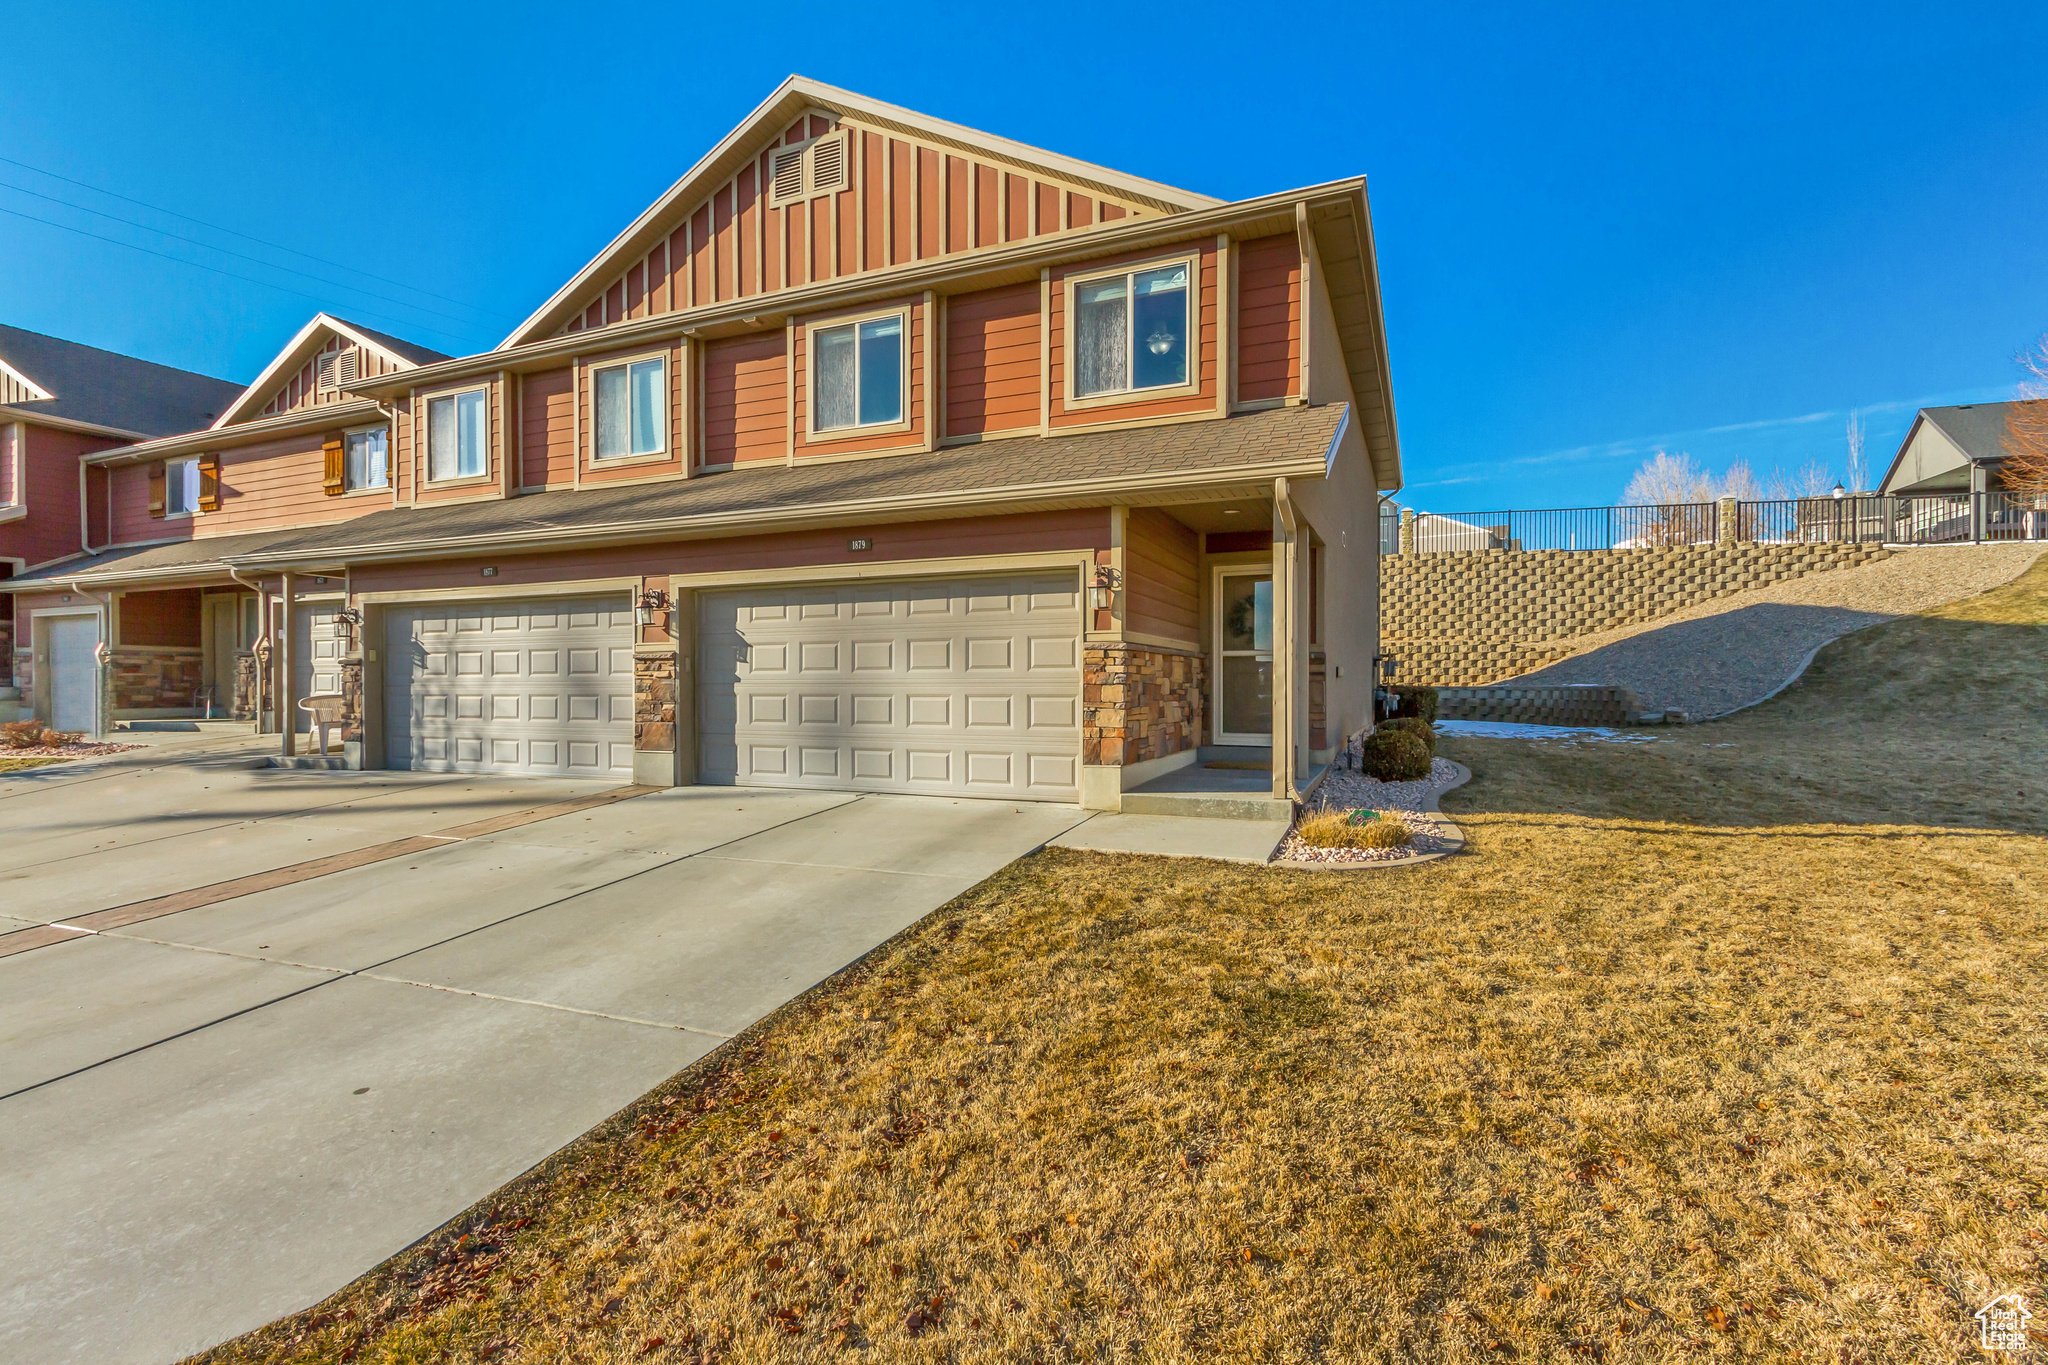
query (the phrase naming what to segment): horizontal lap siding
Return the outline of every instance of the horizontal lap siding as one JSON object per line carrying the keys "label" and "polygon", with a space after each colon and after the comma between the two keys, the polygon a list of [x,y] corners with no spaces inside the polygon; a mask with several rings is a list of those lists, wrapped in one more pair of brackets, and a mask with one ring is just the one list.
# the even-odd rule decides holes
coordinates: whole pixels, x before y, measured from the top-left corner
{"label": "horizontal lap siding", "polygon": [[[482,564],[496,566],[495,585],[505,587],[619,577],[750,571],[840,564],[852,569],[889,561],[1058,552],[1085,553],[1109,548],[1108,511],[1096,508],[985,517],[958,518],[621,547],[557,554],[432,561],[408,565],[362,565],[353,570],[352,586],[357,592],[421,590],[475,585]],[[870,538],[873,547],[867,552],[848,552],[847,540],[853,533]]]}
{"label": "horizontal lap siding", "polygon": [[[0,556],[18,557],[33,565],[79,552],[80,456],[119,444],[107,438],[28,424],[25,429],[23,487],[27,516],[0,524]],[[15,419],[4,419],[0,424],[12,433]]]}
{"label": "horizontal lap siding", "polygon": [[1129,512],[1126,524],[1125,555],[1126,629],[1132,632],[1193,643],[1199,640],[1199,617],[1197,572],[1199,544],[1197,534],[1157,508],[1135,508]]}
{"label": "horizontal lap siding", "polygon": [[523,409],[522,484],[527,489],[571,486],[575,477],[574,412],[571,372],[566,369],[525,376],[523,383],[522,405]]}
{"label": "horizontal lap siding", "polygon": [[[193,535],[198,538],[281,527],[330,523],[389,508],[389,491],[330,497],[323,492],[325,460],[322,444],[332,433],[313,432],[264,444],[221,451],[221,509],[195,517]],[[147,490],[144,484],[141,497],[146,509]],[[150,523],[161,528],[166,522],[159,520]]]}
{"label": "horizontal lap siding", "polygon": [[1214,240],[1209,238],[1194,249],[1199,277],[1195,300],[1198,388],[1189,395],[1156,399],[1136,398],[1067,410],[1064,404],[1066,356],[1065,279],[1068,275],[1087,275],[1114,265],[1140,266],[1152,260],[1168,261],[1191,253],[1188,247],[1123,254],[1080,263],[1054,272],[1051,281],[1051,315],[1049,329],[1052,425],[1057,428],[1208,412],[1216,409],[1217,349],[1217,262]]}
{"label": "horizontal lap siding", "polygon": [[917,447],[924,442],[926,351],[926,311],[921,300],[897,300],[894,306],[907,309],[910,334],[908,352],[909,369],[906,402],[909,430],[866,435],[848,434],[813,435],[809,434],[808,325],[831,326],[831,318],[818,318],[814,324],[800,324],[794,332],[792,421],[796,437],[795,448],[798,455],[843,454]]}
{"label": "horizontal lap siding", "polygon": [[981,435],[1010,430],[1036,429],[1039,423],[1041,326],[1039,286],[1036,281],[952,297],[946,303],[946,437]]}
{"label": "horizontal lap siding", "polygon": [[1242,242],[1237,247],[1238,310],[1236,320],[1237,356],[1237,396],[1241,402],[1297,396],[1300,382],[1301,280],[1299,249],[1295,237],[1285,234]]}
{"label": "horizontal lap siding", "polygon": [[704,368],[704,465],[711,466],[787,458],[787,383],[784,335],[780,333],[719,341],[706,345]]}

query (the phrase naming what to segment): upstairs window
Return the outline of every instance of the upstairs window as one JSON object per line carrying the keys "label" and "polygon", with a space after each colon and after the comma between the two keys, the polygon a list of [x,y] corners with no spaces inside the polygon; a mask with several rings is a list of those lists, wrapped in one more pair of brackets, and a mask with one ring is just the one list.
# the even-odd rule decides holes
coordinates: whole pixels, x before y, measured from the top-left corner
{"label": "upstairs window", "polygon": [[812,330],[811,430],[819,432],[898,424],[904,420],[905,316],[896,315]]}
{"label": "upstairs window", "polygon": [[165,515],[172,516],[196,514],[199,509],[201,488],[200,461],[196,458],[167,461],[165,465]]}
{"label": "upstairs window", "polygon": [[599,460],[657,455],[665,451],[668,420],[664,359],[654,358],[596,368],[592,373],[595,414],[595,458]]}
{"label": "upstairs window", "polygon": [[1095,277],[1076,283],[1073,294],[1074,334],[1071,392],[1078,398],[1187,386],[1190,382],[1190,263],[1183,262],[1169,266]]}
{"label": "upstairs window", "polygon": [[487,471],[488,431],[487,390],[477,390],[431,399],[428,408],[429,481],[451,480],[483,476]]}
{"label": "upstairs window", "polygon": [[349,491],[386,488],[389,484],[387,433],[383,427],[369,430],[348,433],[345,439],[345,488]]}

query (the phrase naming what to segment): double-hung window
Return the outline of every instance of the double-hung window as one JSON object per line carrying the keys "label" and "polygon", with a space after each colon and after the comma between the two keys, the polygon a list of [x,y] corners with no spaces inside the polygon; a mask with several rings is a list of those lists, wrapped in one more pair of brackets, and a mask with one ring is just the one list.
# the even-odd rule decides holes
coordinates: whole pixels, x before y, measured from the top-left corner
{"label": "double-hung window", "polygon": [[369,430],[348,433],[346,437],[344,476],[345,488],[349,491],[386,488],[389,484],[387,433],[383,427]]}
{"label": "double-hung window", "polygon": [[171,516],[196,514],[199,508],[201,479],[199,459],[169,460],[165,466],[165,514]]}
{"label": "double-hung window", "polygon": [[487,390],[477,390],[431,399],[428,406],[428,476],[431,482],[483,476],[487,471],[488,429]]}
{"label": "double-hung window", "polygon": [[890,316],[812,330],[811,427],[816,432],[898,424],[904,420],[905,314]]}
{"label": "double-hung window", "polygon": [[664,360],[659,357],[597,368],[592,371],[592,388],[595,413],[595,459],[607,459],[657,455],[665,451],[668,420]]}
{"label": "double-hung window", "polygon": [[1075,283],[1071,393],[1078,398],[1187,386],[1191,380],[1191,264],[1182,263],[1091,278]]}

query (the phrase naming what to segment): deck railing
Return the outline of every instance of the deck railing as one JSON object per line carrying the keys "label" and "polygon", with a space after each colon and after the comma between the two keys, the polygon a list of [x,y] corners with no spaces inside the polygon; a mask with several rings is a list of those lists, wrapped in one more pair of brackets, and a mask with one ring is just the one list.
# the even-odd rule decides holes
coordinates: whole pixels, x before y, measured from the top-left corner
{"label": "deck railing", "polygon": [[1407,512],[1381,518],[1381,552],[1427,553],[1490,550],[1597,550],[1664,547],[1742,541],[1767,544],[1858,543],[1905,546],[2006,541],[2048,541],[2048,498],[1998,492],[1905,496],[1851,495],[1755,501],[1728,499],[1707,503],[1445,513]]}

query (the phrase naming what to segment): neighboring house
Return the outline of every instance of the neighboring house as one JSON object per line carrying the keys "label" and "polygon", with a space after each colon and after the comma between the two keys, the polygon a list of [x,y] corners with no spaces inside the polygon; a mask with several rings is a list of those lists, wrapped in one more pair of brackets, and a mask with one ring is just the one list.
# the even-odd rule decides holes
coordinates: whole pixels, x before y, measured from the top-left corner
{"label": "neighboring house", "polygon": [[1276,793],[1369,723],[1377,622],[1377,490],[1399,487],[1400,464],[1369,214],[1362,178],[1226,204],[792,77],[493,352],[453,360],[402,354],[328,318],[319,323],[380,358],[334,380],[335,402],[279,399],[277,379],[312,359],[310,330],[216,428],[94,456],[107,507],[96,554],[70,576],[115,603],[181,590],[223,619],[200,647],[204,671],[252,638],[275,642],[265,667],[248,658],[245,709],[264,709],[259,671],[286,714],[308,688],[344,694],[349,758],[363,766],[1061,800],[1114,809],[1124,788],[1194,760],[1200,743],[1273,745]]}
{"label": "neighboring house", "polygon": [[[235,384],[0,324],[0,581],[29,569],[83,554],[80,526],[80,457],[86,453],[198,426],[214,419],[242,390]],[[12,684],[15,628],[12,595],[0,592],[0,686]]]}
{"label": "neighboring house", "polygon": [[2007,419],[2018,402],[1994,402],[1920,409],[1877,491],[1887,496],[2001,491]]}

